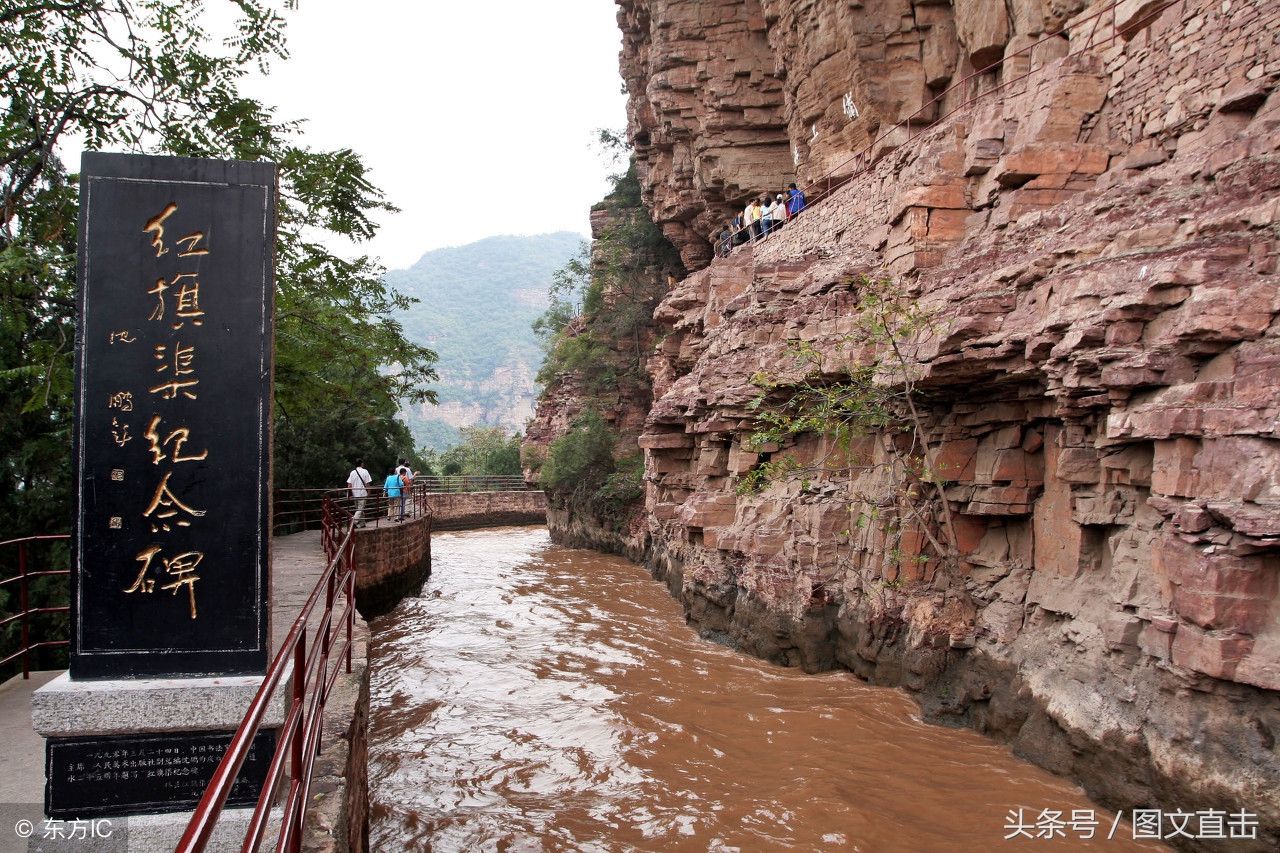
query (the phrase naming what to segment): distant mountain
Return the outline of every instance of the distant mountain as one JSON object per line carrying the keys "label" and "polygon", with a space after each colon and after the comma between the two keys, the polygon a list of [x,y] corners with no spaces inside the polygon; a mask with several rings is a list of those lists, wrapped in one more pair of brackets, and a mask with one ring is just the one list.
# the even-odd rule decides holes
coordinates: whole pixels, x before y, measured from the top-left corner
{"label": "distant mountain", "polygon": [[430,347],[439,353],[439,406],[414,406],[403,412],[419,446],[442,449],[458,441],[458,426],[499,425],[522,431],[537,395],[534,379],[543,356],[530,325],[546,308],[552,273],[565,265],[585,238],[577,233],[563,231],[539,236],[494,236],[463,246],[431,250],[409,269],[388,271],[385,278],[390,286],[421,301],[399,318],[409,339]]}

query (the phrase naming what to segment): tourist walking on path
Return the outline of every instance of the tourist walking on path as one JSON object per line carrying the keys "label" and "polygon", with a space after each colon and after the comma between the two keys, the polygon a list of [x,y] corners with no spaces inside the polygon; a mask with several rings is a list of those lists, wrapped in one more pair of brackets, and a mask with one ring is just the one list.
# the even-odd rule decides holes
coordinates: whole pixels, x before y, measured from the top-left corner
{"label": "tourist walking on path", "polygon": [[393,469],[384,482],[384,492],[388,500],[388,518],[395,514],[397,502],[399,510],[398,521],[403,521],[404,515],[403,482],[400,475],[396,469]]}
{"label": "tourist walking on path", "polygon": [[400,475],[402,484],[401,511],[401,517],[405,514],[403,508],[406,502],[406,498],[410,498],[409,506],[410,512],[410,516],[416,514],[416,507],[415,503],[412,499],[413,496],[412,487],[415,475],[411,468],[407,465],[407,461],[401,458],[395,471]]}
{"label": "tourist walking on path", "polygon": [[354,499],[355,507],[353,519],[355,527],[365,527],[363,519],[366,505],[368,500],[368,489],[372,479],[370,474],[363,466],[363,459],[356,459],[355,466],[346,480],[349,494]]}
{"label": "tourist walking on path", "polygon": [[804,193],[798,189],[795,183],[789,184],[789,197],[787,201],[787,211],[788,217],[793,217],[806,208]]}
{"label": "tourist walking on path", "polygon": [[752,199],[749,203],[746,209],[745,216],[750,231],[750,235],[753,242],[761,236],[761,225],[760,221],[763,215],[763,209],[760,203],[759,199]]}
{"label": "tourist walking on path", "polygon": [[766,236],[773,231],[777,230],[781,225],[784,213],[784,209],[777,201],[766,196],[762,214],[762,235]]}

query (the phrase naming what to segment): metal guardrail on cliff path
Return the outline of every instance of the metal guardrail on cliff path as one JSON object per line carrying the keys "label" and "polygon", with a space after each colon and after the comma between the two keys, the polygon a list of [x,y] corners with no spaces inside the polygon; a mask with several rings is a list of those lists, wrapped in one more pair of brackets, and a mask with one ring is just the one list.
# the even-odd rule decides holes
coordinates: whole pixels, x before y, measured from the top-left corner
{"label": "metal guardrail on cliff path", "polygon": [[20,644],[17,651],[0,660],[0,668],[21,657],[24,680],[30,678],[30,653],[40,648],[69,646],[69,639],[53,639],[32,643],[30,639],[31,630],[30,617],[37,614],[69,612],[69,606],[54,606],[30,607],[29,582],[33,578],[56,576],[70,576],[70,568],[29,571],[28,546],[38,542],[69,541],[69,534],[31,536],[0,542],[0,548],[16,547],[18,555],[18,574],[13,577],[0,581],[0,589],[13,584],[19,587],[19,611],[0,621],[0,629],[16,621],[20,621]]}
{"label": "metal guardrail on cliff path", "polygon": [[[270,819],[275,792],[288,764],[289,784],[276,850],[280,853],[299,853],[310,790],[312,767],[319,751],[325,705],[341,670],[340,664],[329,669],[331,658],[344,659],[346,673],[352,672],[352,640],[355,612],[354,527],[352,515],[342,503],[327,495],[322,500],[322,541],[329,563],[267,671],[263,681],[178,844],[174,853],[199,853],[205,849],[273,697],[292,661],[293,665],[292,700],[241,850],[245,853],[257,851]],[[324,597],[324,609],[314,635],[319,645],[308,654],[308,622]],[[335,630],[334,609],[340,591],[346,601]],[[346,640],[335,656],[333,651],[343,633]]]}
{"label": "metal guardrail on cliff path", "polygon": [[[327,497],[345,508],[348,513],[354,514],[358,500],[342,489],[277,489],[273,495],[273,535],[286,535],[322,527],[322,502]],[[427,504],[427,496],[433,494],[458,493],[528,491],[529,487],[521,475],[424,475],[416,478],[409,488],[410,500],[406,501],[406,514],[418,515]],[[375,526],[388,523],[392,509],[398,510],[398,498],[387,497],[383,486],[370,485],[362,520]]]}

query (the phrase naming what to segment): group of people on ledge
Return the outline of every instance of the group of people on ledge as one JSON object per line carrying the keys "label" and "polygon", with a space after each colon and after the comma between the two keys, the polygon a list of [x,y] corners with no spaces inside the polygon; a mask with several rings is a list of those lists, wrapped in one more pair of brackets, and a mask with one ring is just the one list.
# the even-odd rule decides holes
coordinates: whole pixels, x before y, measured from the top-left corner
{"label": "group of people on ledge", "polygon": [[[387,516],[401,522],[406,518],[406,502],[410,504],[408,514],[413,514],[413,492],[412,487],[416,474],[402,457],[385,479],[382,489],[383,495],[386,499]],[[355,468],[351,471],[347,479],[347,490],[354,503],[353,523],[357,527],[365,527],[365,517],[371,489],[376,490],[377,486],[371,486],[372,478],[369,472],[363,465],[363,459],[357,459]],[[374,514],[378,515],[376,508]]]}
{"label": "group of people on ledge", "polygon": [[788,220],[806,208],[805,194],[794,183],[790,183],[785,197],[781,192],[771,199],[767,196],[750,200],[742,212],[716,236],[716,254],[721,257],[727,256],[732,250],[733,246],[762,239],[783,227]]}

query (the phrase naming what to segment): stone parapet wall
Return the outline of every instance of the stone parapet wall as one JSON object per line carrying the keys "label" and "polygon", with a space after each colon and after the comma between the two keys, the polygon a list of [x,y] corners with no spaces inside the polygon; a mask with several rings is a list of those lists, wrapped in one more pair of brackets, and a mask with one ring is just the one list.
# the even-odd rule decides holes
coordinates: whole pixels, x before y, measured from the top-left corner
{"label": "stone parapet wall", "polygon": [[430,493],[425,497],[430,513],[412,514],[402,523],[381,519],[377,525],[354,530],[357,597],[361,613],[368,619],[389,611],[405,596],[416,591],[430,574],[431,534],[432,530],[454,530],[493,526],[546,523],[546,500],[541,490],[507,492]]}
{"label": "stone parapet wall", "polygon": [[367,618],[373,618],[390,610],[406,595],[417,591],[430,573],[431,535],[432,525],[430,515],[415,515],[399,523],[382,520],[379,525],[354,530],[354,560],[356,568],[356,596],[361,614]]}
{"label": "stone parapet wall", "polygon": [[546,523],[547,517],[547,506],[544,493],[538,490],[507,492],[476,492],[445,494],[437,493],[427,496],[433,512],[433,527],[437,530],[454,530],[498,526]]}

